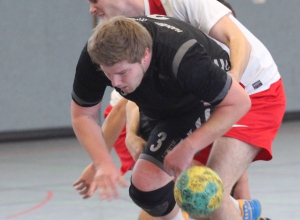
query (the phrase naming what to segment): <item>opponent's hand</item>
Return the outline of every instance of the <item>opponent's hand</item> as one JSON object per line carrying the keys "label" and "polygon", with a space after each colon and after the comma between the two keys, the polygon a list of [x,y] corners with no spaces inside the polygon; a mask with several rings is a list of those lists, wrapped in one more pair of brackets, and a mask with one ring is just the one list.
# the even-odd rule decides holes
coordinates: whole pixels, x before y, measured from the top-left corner
{"label": "opponent's hand", "polygon": [[137,160],[142,152],[146,144],[146,141],[140,137],[134,134],[130,135],[127,134],[125,141],[126,145],[127,148],[134,160],[137,161]]}
{"label": "opponent's hand", "polygon": [[185,141],[181,141],[173,150],[168,152],[168,153],[164,159],[164,167],[166,171],[169,175],[174,175],[174,181],[176,181],[176,180],[181,173],[190,167],[193,159],[194,155],[193,151],[189,150],[189,146],[185,146]]}
{"label": "opponent's hand", "polygon": [[87,193],[94,178],[96,172],[94,167],[93,164],[90,164],[90,165],[86,167],[81,176],[77,181],[73,183],[73,185],[75,188],[79,193],[79,194],[83,196],[83,199],[86,199],[90,197]]}
{"label": "opponent's hand", "polygon": [[99,189],[99,195],[101,200],[106,200],[110,201],[113,199],[118,199],[120,195],[119,191],[118,186],[119,185],[123,187],[127,187],[128,186],[124,178],[120,173],[117,167],[111,162],[103,162],[97,169],[96,167],[96,172],[93,180],[87,193],[88,197],[92,196],[97,189],[98,187]]}

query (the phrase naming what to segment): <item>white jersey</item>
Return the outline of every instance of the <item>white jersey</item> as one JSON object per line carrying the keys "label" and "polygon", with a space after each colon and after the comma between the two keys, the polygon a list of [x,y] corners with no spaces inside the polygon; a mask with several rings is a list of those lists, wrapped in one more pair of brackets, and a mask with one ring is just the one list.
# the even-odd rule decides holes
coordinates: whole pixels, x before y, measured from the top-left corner
{"label": "white jersey", "polygon": [[[270,87],[270,85],[280,79],[280,75],[277,67],[271,55],[265,46],[246,28],[236,19],[231,14],[230,10],[222,4],[215,0],[160,0],[163,6],[167,16],[174,17],[187,22],[198,28],[206,34],[208,35],[210,30],[223,16],[228,15],[240,29],[246,37],[251,45],[252,48],[248,64],[240,82],[245,86],[245,90],[249,95],[266,90]],[[145,10],[146,16],[150,14],[149,0],[145,0]],[[229,53],[227,46],[219,42],[218,42],[222,47],[224,49]]]}
{"label": "white jersey", "polygon": [[120,100],[121,98],[122,100],[122,96],[114,89],[111,93],[110,105],[113,106],[115,106]]}

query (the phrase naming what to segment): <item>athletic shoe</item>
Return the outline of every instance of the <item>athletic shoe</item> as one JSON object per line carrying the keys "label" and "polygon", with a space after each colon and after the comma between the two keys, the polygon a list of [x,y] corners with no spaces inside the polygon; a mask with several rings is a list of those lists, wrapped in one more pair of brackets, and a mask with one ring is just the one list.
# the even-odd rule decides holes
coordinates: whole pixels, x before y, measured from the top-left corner
{"label": "athletic shoe", "polygon": [[242,212],[242,219],[245,220],[260,220],[260,217],[262,208],[260,202],[257,200],[238,200],[240,208]]}

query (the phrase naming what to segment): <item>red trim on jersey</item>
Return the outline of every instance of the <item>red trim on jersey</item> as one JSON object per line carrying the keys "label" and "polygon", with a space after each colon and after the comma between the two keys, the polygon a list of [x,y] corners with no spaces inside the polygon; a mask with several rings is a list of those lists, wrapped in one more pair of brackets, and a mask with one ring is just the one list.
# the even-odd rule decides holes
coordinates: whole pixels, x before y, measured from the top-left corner
{"label": "red trim on jersey", "polygon": [[160,0],[149,0],[150,15],[151,14],[167,15],[166,14],[166,13]]}

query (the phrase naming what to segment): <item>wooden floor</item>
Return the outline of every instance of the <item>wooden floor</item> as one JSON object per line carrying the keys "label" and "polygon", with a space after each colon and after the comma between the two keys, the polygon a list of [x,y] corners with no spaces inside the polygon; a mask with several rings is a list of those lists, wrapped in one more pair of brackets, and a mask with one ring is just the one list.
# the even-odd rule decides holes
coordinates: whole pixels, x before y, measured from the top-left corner
{"label": "wooden floor", "polygon": [[[134,205],[128,195],[128,189],[121,189],[121,199],[109,202],[100,201],[97,196],[83,201],[71,185],[79,177],[84,167],[89,164],[90,159],[74,137],[67,139],[61,139],[7,143],[0,144],[0,220],[10,219],[21,220],[136,220],[140,209]],[[264,206],[263,215],[275,220],[296,220],[300,219],[299,215],[300,205],[300,122],[287,122],[283,124],[273,145],[274,159],[269,162],[254,162],[249,170],[251,191],[252,197],[260,199]],[[117,156],[113,153],[114,160],[119,164]],[[130,172],[125,177],[129,180]]]}

